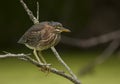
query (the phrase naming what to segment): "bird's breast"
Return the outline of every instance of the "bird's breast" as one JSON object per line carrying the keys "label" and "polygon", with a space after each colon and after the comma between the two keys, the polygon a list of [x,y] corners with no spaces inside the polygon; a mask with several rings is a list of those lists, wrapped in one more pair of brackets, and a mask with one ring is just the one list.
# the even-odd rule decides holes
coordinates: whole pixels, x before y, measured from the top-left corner
{"label": "bird's breast", "polygon": [[45,38],[47,39],[42,39],[38,44],[36,48],[38,50],[44,50],[56,45],[59,43],[61,36],[60,38],[60,34],[55,34],[51,33],[50,35]]}

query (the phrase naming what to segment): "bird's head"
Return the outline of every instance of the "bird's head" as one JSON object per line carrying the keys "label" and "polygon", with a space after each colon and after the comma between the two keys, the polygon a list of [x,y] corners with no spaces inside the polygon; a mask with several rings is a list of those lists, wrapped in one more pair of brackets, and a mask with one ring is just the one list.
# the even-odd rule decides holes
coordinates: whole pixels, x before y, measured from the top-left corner
{"label": "bird's head", "polygon": [[54,31],[55,33],[68,32],[72,32],[68,29],[64,28],[62,24],[58,22],[50,22],[51,26],[54,27],[55,30]]}

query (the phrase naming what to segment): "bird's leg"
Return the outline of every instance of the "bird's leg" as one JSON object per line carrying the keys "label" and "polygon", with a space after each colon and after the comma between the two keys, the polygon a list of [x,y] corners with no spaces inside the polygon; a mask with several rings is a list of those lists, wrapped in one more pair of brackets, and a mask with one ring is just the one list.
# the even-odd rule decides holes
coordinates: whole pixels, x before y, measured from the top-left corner
{"label": "bird's leg", "polygon": [[39,63],[42,63],[37,53],[36,49],[34,49],[33,53]]}
{"label": "bird's leg", "polygon": [[42,54],[41,51],[38,51],[38,56],[39,54],[40,59],[44,65],[43,67],[44,68],[40,70],[44,72],[47,71],[49,74],[50,70],[49,68],[51,67],[48,67],[52,64],[47,64],[47,63]]}
{"label": "bird's leg", "polygon": [[42,63],[47,64],[47,63],[43,56],[42,55],[41,51],[38,51],[38,55],[40,59],[42,62]]}

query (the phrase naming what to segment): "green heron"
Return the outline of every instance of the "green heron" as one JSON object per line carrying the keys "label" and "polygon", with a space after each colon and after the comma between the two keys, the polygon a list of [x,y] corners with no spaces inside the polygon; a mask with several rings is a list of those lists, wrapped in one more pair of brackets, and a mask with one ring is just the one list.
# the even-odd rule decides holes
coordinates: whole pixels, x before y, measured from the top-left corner
{"label": "green heron", "polygon": [[39,63],[43,63],[46,64],[46,62],[41,54],[41,51],[49,48],[56,45],[60,40],[61,36],[61,32],[70,32],[70,30],[63,27],[61,23],[57,22],[53,22],[43,21],[45,22],[41,22],[32,26],[29,30],[28,28],[28,32],[27,30],[24,35],[19,39],[18,43],[23,44],[25,44],[28,48],[33,49],[33,54],[34,54],[36,58]]}

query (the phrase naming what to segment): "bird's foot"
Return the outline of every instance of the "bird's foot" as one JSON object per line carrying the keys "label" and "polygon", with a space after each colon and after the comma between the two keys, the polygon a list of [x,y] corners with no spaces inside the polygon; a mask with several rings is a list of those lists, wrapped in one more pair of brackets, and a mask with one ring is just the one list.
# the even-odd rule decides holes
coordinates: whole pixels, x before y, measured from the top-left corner
{"label": "bird's foot", "polygon": [[50,68],[51,64],[43,64],[43,67],[41,69],[42,72],[47,72],[48,75],[50,71]]}

